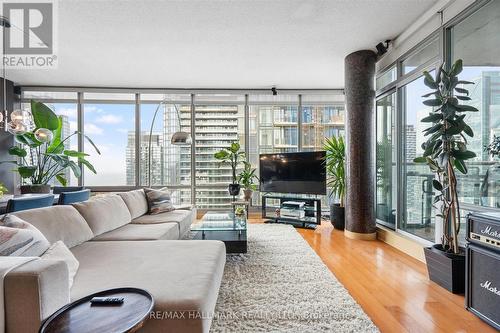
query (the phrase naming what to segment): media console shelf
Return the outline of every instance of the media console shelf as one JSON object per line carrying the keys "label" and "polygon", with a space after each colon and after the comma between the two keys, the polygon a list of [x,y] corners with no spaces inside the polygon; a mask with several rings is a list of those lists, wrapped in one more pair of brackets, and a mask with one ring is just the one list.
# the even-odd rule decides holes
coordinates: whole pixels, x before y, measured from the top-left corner
{"label": "media console shelf", "polygon": [[[308,198],[287,196],[269,195],[262,195],[262,218],[268,219],[267,223],[285,223],[294,225],[296,227],[315,229],[321,222],[321,199],[317,198]],[[283,217],[281,212],[284,207],[287,210],[289,215]],[[283,206],[287,202],[293,202],[293,205]],[[303,206],[299,208],[292,208],[295,206]]]}

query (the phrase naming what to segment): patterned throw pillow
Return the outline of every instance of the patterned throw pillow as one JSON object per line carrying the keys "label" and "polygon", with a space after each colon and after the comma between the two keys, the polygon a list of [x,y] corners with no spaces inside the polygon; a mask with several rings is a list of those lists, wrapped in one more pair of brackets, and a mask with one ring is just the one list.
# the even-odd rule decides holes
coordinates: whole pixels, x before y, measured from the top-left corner
{"label": "patterned throw pillow", "polygon": [[26,257],[31,256],[41,256],[50,246],[50,244],[43,234],[36,228],[27,222],[13,215],[5,215],[0,222],[0,256],[22,256]]}
{"label": "patterned throw pillow", "polygon": [[158,190],[154,189],[146,188],[144,190],[146,195],[147,203],[148,201],[149,214],[153,215],[161,213],[175,210],[175,207],[173,205],[170,192],[167,188],[163,188]]}

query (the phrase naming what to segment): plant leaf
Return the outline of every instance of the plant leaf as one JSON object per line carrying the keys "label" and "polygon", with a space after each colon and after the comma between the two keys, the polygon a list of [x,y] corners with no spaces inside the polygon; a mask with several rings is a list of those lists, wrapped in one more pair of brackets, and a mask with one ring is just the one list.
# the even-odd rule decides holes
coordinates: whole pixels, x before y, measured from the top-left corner
{"label": "plant leaf", "polygon": [[421,118],[421,122],[434,122],[438,121],[442,119],[442,115],[438,113],[433,113],[435,114],[430,114],[430,115],[422,119]]}
{"label": "plant leaf", "polygon": [[81,170],[79,166],[73,161],[69,161],[68,164],[72,171],[75,177],[78,178],[81,174]]}
{"label": "plant leaf", "polygon": [[65,177],[64,178],[64,174],[59,174],[55,176],[59,183],[63,186],[67,186],[67,181]]}
{"label": "plant leaf", "polygon": [[59,125],[59,120],[56,114],[47,106],[44,103],[35,101],[36,100],[31,100],[31,111],[33,116],[33,120],[37,128],[44,128],[48,129],[52,131],[56,130]]}
{"label": "plant leaf", "polygon": [[84,165],[91,171],[95,174],[97,174],[96,170],[95,169],[91,163],[86,160],[82,158],[81,159],[80,157],[79,162]]}
{"label": "plant leaf", "polygon": [[438,180],[434,179],[433,178],[432,184],[435,190],[436,189],[437,191],[441,191],[443,190],[443,186],[442,185]]}
{"label": "plant leaf", "polygon": [[466,123],[463,129],[463,130],[469,137],[473,137],[474,135],[473,131],[471,127],[468,125]]}
{"label": "plant leaf", "polygon": [[17,170],[19,174],[22,178],[28,178],[32,176],[35,172],[37,168],[36,166],[21,166],[17,168]]}
{"label": "plant leaf", "polygon": [[22,157],[28,156],[26,150],[22,148],[17,146],[12,146],[14,147],[9,148],[8,153],[11,155]]}
{"label": "plant leaf", "polygon": [[86,135],[84,135],[84,138],[92,145],[96,152],[100,155],[101,153],[100,151],[91,139]]}
{"label": "plant leaf", "polygon": [[[59,146],[61,142],[62,128],[62,116],[58,116],[58,125],[57,129],[53,131],[53,137],[52,141],[49,146],[48,146],[46,151],[50,153],[54,153],[52,152],[59,153],[64,149],[63,145]],[[56,151],[57,148],[57,152]]]}
{"label": "plant leaf", "polygon": [[427,100],[423,101],[423,104],[427,106],[438,106],[442,105],[442,104],[441,100],[437,99],[429,99],[431,100]]}
{"label": "plant leaf", "polygon": [[425,77],[424,82],[424,84],[430,88],[435,89],[439,88],[438,87],[438,85],[429,73],[430,72],[424,71],[423,73]]}
{"label": "plant leaf", "polygon": [[86,156],[89,156],[89,154],[86,154],[86,153],[73,150],[64,150],[63,154],[70,157],[77,157],[82,158]]}
{"label": "plant leaf", "polygon": [[468,171],[464,161],[459,159],[455,159],[454,161],[454,165],[457,169],[458,170],[463,174],[467,174]]}
{"label": "plant leaf", "polygon": [[452,156],[457,159],[464,160],[470,159],[476,157],[476,155],[474,152],[470,151],[465,151],[453,150],[452,152]]}
{"label": "plant leaf", "polygon": [[452,66],[450,71],[449,76],[454,77],[452,76],[456,76],[462,72],[463,68],[463,64],[462,59],[458,59]]}
{"label": "plant leaf", "polygon": [[427,163],[427,161],[426,157],[418,157],[414,159],[413,162],[416,163]]}

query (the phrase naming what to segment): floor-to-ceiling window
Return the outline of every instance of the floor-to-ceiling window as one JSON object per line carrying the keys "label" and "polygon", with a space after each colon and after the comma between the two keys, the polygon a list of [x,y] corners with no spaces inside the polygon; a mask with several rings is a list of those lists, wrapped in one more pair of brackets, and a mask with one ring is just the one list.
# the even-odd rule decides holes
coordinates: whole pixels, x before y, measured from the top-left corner
{"label": "floor-to-ceiling window", "polygon": [[[171,186],[173,202],[179,204],[186,204],[191,203],[191,146],[177,146],[171,144],[172,135],[176,132],[180,131],[191,133],[191,94],[140,94],[140,104],[139,169],[139,185],[144,186]],[[135,186],[136,168],[137,162],[130,160],[127,166],[127,185]],[[135,130],[128,133],[127,155],[133,155],[135,151]],[[156,117],[153,121],[156,112]]]}
{"label": "floor-to-ceiling window", "polygon": [[[77,92],[37,92],[33,91],[26,94],[25,99],[33,99],[40,101],[46,101],[46,103],[62,120],[62,124],[61,137],[64,141],[64,148],[68,150],[78,150],[78,136],[73,134],[78,130],[77,121]],[[71,170],[68,169],[64,171],[64,177],[67,181],[67,186],[78,186],[78,178],[76,178]],[[30,110],[30,104],[27,100],[21,105],[21,109],[26,110]],[[61,185],[55,178],[54,181],[54,185]]]}
{"label": "floor-to-ceiling window", "polygon": [[344,136],[344,124],[345,108],[342,95],[301,95],[302,133],[302,151],[314,151],[323,150],[325,138]]}
{"label": "floor-to-ceiling window", "polygon": [[396,93],[392,92],[377,99],[376,104],[376,217],[379,222],[394,229],[396,221],[397,193],[396,141],[397,137],[395,132],[396,120]]}
{"label": "floor-to-ceiling window", "polygon": [[402,162],[404,189],[404,198],[402,219],[399,228],[405,231],[433,242],[435,235],[435,218],[436,212],[433,203],[434,191],[432,186],[432,182],[434,175],[427,165],[414,163],[413,160],[417,157],[423,154],[422,145],[426,140],[422,131],[428,127],[428,123],[422,123],[420,120],[427,116],[432,109],[422,104],[422,97],[429,89],[424,83],[424,79],[422,75],[420,77],[400,88],[400,92],[402,99],[402,112],[404,121],[402,128],[403,147],[402,152],[403,153]]}
{"label": "floor-to-ceiling window", "polygon": [[467,161],[468,171],[467,175],[458,174],[458,180],[459,200],[465,204],[490,207],[500,208],[500,165],[498,157],[492,157],[485,149],[492,141],[494,136],[500,136],[500,1],[492,1],[467,18],[452,27],[449,31],[451,44],[450,55],[452,60],[462,59],[464,66],[459,79],[470,81],[475,84],[460,86],[469,90],[470,101],[462,102],[478,108],[479,112],[467,114],[465,120],[474,131],[474,137],[468,140],[468,150],[475,152],[477,157]]}
{"label": "floor-to-ceiling window", "polygon": [[[214,158],[214,153],[224,148],[228,148],[233,142],[239,142],[242,152],[245,152],[245,137],[244,133],[245,127],[244,119],[245,107],[245,95],[235,94],[196,94],[195,99],[195,121],[196,187],[196,204],[198,208],[230,208],[232,198],[228,192],[227,185],[233,182],[231,165],[222,163]],[[238,166],[237,173],[243,169],[243,163]]]}
{"label": "floor-to-ceiling window", "polygon": [[127,149],[132,143],[129,142],[129,131],[135,131],[135,95],[122,93],[84,93],[83,116],[84,119],[83,128],[85,135],[89,136],[100,150],[102,154],[97,156],[92,146],[84,141],[84,151],[89,155],[87,159],[96,169],[98,173],[85,172],[84,177],[84,184],[90,186],[120,186],[127,185],[127,166],[131,163],[135,163],[135,154],[127,154]]}
{"label": "floor-to-ceiling window", "polygon": [[431,90],[424,85],[422,73],[425,69],[433,74],[444,60],[449,67],[456,59],[463,59],[464,67],[459,76],[460,80],[472,81],[473,85],[458,85],[469,90],[470,101],[461,101],[477,108],[480,112],[468,113],[465,120],[474,132],[474,138],[468,138],[468,149],[474,151],[478,157],[467,161],[468,175],[457,174],[460,206],[462,210],[461,225],[465,225],[465,214],[471,211],[500,208],[500,158],[489,155],[485,148],[500,132],[500,42],[500,1],[483,1],[475,4],[440,30],[427,38],[377,75],[376,85],[378,94],[377,103],[377,182],[376,197],[378,222],[430,242],[439,241],[442,222],[436,217],[437,211],[433,204],[434,191],[431,185],[434,175],[427,166],[413,163],[413,159],[423,153],[421,146],[426,139],[421,132],[430,125],[421,123],[421,119],[431,110],[422,104],[422,95]]}
{"label": "floor-to-ceiling window", "polygon": [[[80,129],[93,140],[103,153],[99,157],[81,136],[76,136],[67,144],[74,149],[83,146],[86,152],[90,154],[89,160],[96,166],[97,176],[85,170],[81,179],[71,178],[71,185],[83,184],[97,191],[106,191],[144,186],[168,187],[172,190],[175,203],[193,203],[202,209],[230,209],[232,198],[228,195],[227,186],[232,180],[229,165],[222,165],[212,157],[214,153],[236,141],[240,142],[242,151],[246,151],[248,162],[258,169],[259,153],[294,152],[302,150],[321,150],[324,137],[343,135],[344,109],[342,91],[295,91],[289,94],[282,90],[276,97],[269,91],[217,91],[211,92],[178,90],[148,91],[121,89],[85,89],[24,87],[22,91],[23,106],[29,109],[29,100],[33,98],[44,102],[64,118],[65,132]],[[179,130],[191,133],[194,140],[192,146],[174,146],[170,144],[172,134]],[[260,204],[260,193],[254,193],[254,205]],[[158,112],[150,135],[152,119],[157,108]],[[162,100],[168,101],[158,107]]]}

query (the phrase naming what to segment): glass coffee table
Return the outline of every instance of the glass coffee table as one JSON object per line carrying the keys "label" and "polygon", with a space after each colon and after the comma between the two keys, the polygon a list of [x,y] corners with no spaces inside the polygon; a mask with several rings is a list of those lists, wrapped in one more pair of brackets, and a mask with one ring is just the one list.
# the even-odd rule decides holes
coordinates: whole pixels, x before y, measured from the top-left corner
{"label": "glass coffee table", "polygon": [[241,216],[237,216],[232,212],[209,211],[198,221],[191,225],[191,231],[195,233],[193,239],[200,240],[218,240],[223,241],[226,247],[226,253],[247,253],[247,220],[245,214]]}

